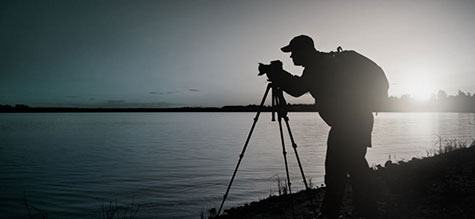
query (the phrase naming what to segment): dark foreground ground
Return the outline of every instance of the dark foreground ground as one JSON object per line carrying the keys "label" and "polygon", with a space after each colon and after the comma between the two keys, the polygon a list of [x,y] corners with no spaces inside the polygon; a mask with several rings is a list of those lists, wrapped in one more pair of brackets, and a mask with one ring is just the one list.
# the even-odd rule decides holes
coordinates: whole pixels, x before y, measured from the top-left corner
{"label": "dark foreground ground", "polygon": [[[377,180],[377,185],[374,189],[378,192],[378,205],[381,218],[389,219],[396,218],[475,218],[475,147],[473,142],[471,147],[466,148],[451,144],[440,148],[433,157],[421,159],[414,159],[408,162],[393,163],[387,162],[384,167],[378,165],[373,172]],[[239,218],[253,218],[257,219],[278,218],[292,218],[292,201],[294,206],[295,218],[314,218],[318,212],[325,192],[325,187],[300,192],[292,195],[272,196],[264,200],[225,210],[224,214],[218,217],[209,217],[222,219]],[[342,213],[343,218],[355,218],[352,214],[351,186],[348,185]],[[207,213],[213,215],[213,208]]]}

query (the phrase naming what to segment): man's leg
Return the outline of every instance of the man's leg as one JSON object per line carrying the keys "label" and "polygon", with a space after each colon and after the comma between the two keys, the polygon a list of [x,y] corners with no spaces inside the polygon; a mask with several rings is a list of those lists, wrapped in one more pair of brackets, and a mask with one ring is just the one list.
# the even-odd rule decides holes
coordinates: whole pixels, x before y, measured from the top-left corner
{"label": "man's leg", "polygon": [[375,182],[372,177],[370,168],[366,159],[367,146],[371,146],[371,135],[374,121],[372,113],[366,113],[351,121],[354,121],[353,125],[349,126],[348,136],[347,149],[346,159],[349,163],[349,171],[354,193],[353,195],[354,203],[357,213],[367,218],[377,218],[378,212],[376,202]]}
{"label": "man's leg", "polygon": [[328,139],[327,146],[327,150],[325,164],[325,183],[327,188],[325,196],[323,202],[321,212],[329,218],[336,218],[338,217],[344,193],[347,174],[347,170],[344,159],[344,145],[341,144],[344,137],[340,135],[338,129],[331,128]]}
{"label": "man's leg", "polygon": [[352,145],[354,146],[349,152],[347,159],[350,163],[350,176],[354,192],[353,197],[357,213],[367,218],[377,218],[378,214],[377,206],[376,202],[375,195],[374,181],[371,174],[371,171],[365,158],[366,153],[367,149],[365,145]]}

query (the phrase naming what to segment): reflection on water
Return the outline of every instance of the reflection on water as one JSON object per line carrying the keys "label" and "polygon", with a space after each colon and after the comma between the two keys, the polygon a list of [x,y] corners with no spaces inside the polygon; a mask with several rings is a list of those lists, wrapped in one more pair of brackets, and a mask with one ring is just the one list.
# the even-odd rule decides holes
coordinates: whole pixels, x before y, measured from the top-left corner
{"label": "reflection on water", "polygon": [[[116,200],[127,203],[134,202],[142,206],[138,217],[153,218],[197,218],[202,211],[219,205],[237,161],[255,113],[82,113],[52,114],[0,114],[0,198],[0,210],[5,217],[22,217],[27,214],[23,198],[26,191],[30,204],[48,211],[50,217],[89,218],[100,211],[101,201]],[[425,156],[429,150],[435,148],[439,137],[469,140],[475,136],[474,114],[460,113],[380,113],[375,119],[373,138],[373,148],[369,149],[367,157],[371,164],[385,163],[389,156],[400,161]],[[226,204],[231,206],[265,197],[277,190],[277,176],[285,177],[284,166],[277,123],[271,123],[269,114],[262,114],[247,150]],[[316,113],[290,113],[290,122],[303,166],[307,176],[316,186],[323,182],[323,166],[328,128]],[[287,151],[294,191],[302,189],[303,185],[293,151],[289,145]]]}
{"label": "reflection on water", "polygon": [[[375,128],[373,134],[373,138],[375,142],[375,148],[370,150],[367,157],[370,162],[377,163],[382,163],[387,159],[389,155],[395,156],[399,160],[407,160],[413,157],[418,157],[427,156],[427,152],[436,148],[439,138],[446,139],[456,139],[470,143],[475,136],[475,127],[471,122],[474,118],[474,114],[462,113],[385,113],[375,118]],[[386,157],[382,156],[386,152]]]}

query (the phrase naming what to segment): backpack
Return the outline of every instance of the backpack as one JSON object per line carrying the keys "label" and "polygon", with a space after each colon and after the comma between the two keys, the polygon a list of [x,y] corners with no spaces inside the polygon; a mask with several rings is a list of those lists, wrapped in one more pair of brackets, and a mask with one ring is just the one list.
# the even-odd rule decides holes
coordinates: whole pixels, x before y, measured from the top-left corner
{"label": "backpack", "polygon": [[334,71],[338,76],[338,83],[344,90],[345,95],[352,99],[348,101],[356,106],[362,106],[369,107],[372,111],[377,112],[382,110],[387,102],[388,98],[388,94],[389,84],[385,74],[382,68],[368,58],[354,51],[350,50],[343,51],[339,46],[336,52],[331,52],[333,63]]}

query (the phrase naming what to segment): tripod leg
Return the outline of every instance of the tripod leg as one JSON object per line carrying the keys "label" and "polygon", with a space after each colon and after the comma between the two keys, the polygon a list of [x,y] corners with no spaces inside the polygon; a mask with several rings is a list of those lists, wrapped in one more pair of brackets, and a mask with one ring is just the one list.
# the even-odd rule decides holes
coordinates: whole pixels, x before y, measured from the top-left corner
{"label": "tripod leg", "polygon": [[286,115],[284,118],[284,120],[286,123],[287,129],[291,140],[292,146],[294,150],[296,157],[300,170],[304,184],[306,189],[308,189],[308,187],[306,179],[302,165],[297,151],[297,145],[294,140],[290,127],[289,123],[289,119]]}
{"label": "tripod leg", "polygon": [[285,165],[286,173],[288,182],[289,192],[291,195],[291,183],[289,173],[287,158],[287,152],[286,152],[284,139],[282,125],[281,118],[279,117],[278,119],[280,132],[282,147],[283,154]]}
{"label": "tripod leg", "polygon": [[[290,196],[292,193],[291,186],[291,182],[289,172],[287,158],[287,151],[286,153],[284,138],[282,126],[282,117],[278,116],[278,119],[280,134],[282,146],[283,154],[285,165],[287,179],[288,183],[289,194]],[[289,195],[290,199],[291,203],[292,211],[293,218],[295,218],[295,213],[293,200],[291,195],[290,197]]]}
{"label": "tripod leg", "polygon": [[[288,131],[296,157],[301,173],[302,177],[306,190],[308,190],[309,189],[301,162],[298,155],[297,149],[297,145],[294,140],[290,127],[289,123],[289,119],[287,115],[284,116],[284,122],[285,120]],[[318,207],[312,198],[310,202],[311,204],[313,213],[316,219],[317,216],[317,212],[314,210]]]}
{"label": "tripod leg", "polygon": [[228,186],[222,202],[218,211],[217,215],[219,215],[221,211],[225,201],[226,200],[230,190],[231,186],[236,175],[238,169],[243,158],[244,154],[246,150],[252,134],[254,129],[262,110],[261,109],[263,106],[270,89],[272,88],[271,84],[268,84],[268,85],[265,92],[261,102],[260,104],[260,108],[256,114],[255,118],[249,133],[245,142],[244,146],[240,155],[239,154],[239,159],[234,171],[231,179]]}

